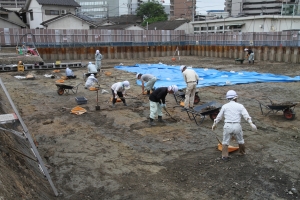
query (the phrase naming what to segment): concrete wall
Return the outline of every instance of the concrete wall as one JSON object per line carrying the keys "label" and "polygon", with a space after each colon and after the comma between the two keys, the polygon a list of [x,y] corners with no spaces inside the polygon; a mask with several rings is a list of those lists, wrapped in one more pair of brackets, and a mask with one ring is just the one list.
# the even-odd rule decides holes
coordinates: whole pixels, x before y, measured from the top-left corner
{"label": "concrete wall", "polygon": [[[67,60],[89,60],[94,61],[94,55],[97,48],[105,58],[114,59],[132,59],[154,57],[174,56],[177,57],[177,53],[175,54],[177,46],[132,46],[112,47],[105,46],[101,47],[76,47],[54,48],[39,48],[38,50],[44,61]],[[246,54],[243,50],[251,47],[233,46],[212,46],[186,45],[184,46],[178,46],[180,56],[191,56],[210,57],[234,59],[237,58],[244,58]],[[255,52],[255,61],[262,61],[296,63],[300,63],[300,47],[266,47],[260,46],[250,48]]]}

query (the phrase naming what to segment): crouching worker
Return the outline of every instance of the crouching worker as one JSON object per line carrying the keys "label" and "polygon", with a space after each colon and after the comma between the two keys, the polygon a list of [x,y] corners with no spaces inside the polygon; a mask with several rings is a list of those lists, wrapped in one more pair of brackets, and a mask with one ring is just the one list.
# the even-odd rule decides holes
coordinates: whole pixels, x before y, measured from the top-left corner
{"label": "crouching worker", "polygon": [[250,125],[253,131],[257,131],[257,127],[253,124],[251,118],[243,105],[237,102],[238,95],[237,94],[234,90],[229,90],[226,95],[226,97],[229,102],[226,104],[222,106],[221,110],[214,121],[214,123],[211,130],[215,130],[217,124],[223,117],[223,115],[225,119],[224,121],[225,123],[223,127],[223,131],[222,152],[222,160],[224,161],[228,161],[229,157],[228,156],[228,148],[231,136],[235,136],[236,139],[239,145],[239,151],[241,155],[245,155],[245,148],[242,128],[240,124],[242,116]]}
{"label": "crouching worker", "polygon": [[150,119],[149,123],[151,126],[155,125],[154,120],[156,117],[157,115],[158,117],[158,122],[163,122],[162,117],[162,108],[166,108],[165,99],[167,94],[173,94],[177,92],[178,91],[178,87],[176,85],[172,85],[168,87],[162,87],[157,89],[153,91],[149,97],[150,107]]}
{"label": "crouching worker", "polygon": [[66,73],[67,78],[72,79],[76,78],[76,75],[74,75],[73,71],[67,66],[65,73]]}
{"label": "crouching worker", "polygon": [[139,81],[140,79],[142,83],[142,94],[144,94],[144,90],[146,89],[148,97],[150,94],[150,90],[154,91],[154,84],[156,83],[157,79],[156,77],[150,74],[144,74],[138,73],[136,76],[136,77]]}
{"label": "crouching worker", "polygon": [[85,85],[85,89],[88,89],[93,86],[97,83],[98,85],[98,81],[94,76],[94,74],[91,74],[87,79]]}
{"label": "crouching worker", "polygon": [[112,103],[112,107],[115,107],[115,103],[116,103],[118,96],[121,99],[125,107],[126,106],[127,106],[124,95],[125,95],[125,91],[128,89],[130,89],[130,85],[129,81],[122,81],[124,82],[119,82],[115,83],[111,86],[111,90],[113,95]]}

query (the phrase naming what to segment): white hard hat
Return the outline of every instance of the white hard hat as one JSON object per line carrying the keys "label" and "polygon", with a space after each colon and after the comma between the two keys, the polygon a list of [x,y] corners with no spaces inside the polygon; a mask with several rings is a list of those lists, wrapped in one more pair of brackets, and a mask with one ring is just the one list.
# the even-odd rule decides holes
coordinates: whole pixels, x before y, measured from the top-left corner
{"label": "white hard hat", "polygon": [[226,94],[226,98],[229,99],[234,99],[238,97],[237,93],[233,90],[229,90]]}
{"label": "white hard hat", "polygon": [[92,62],[89,62],[89,64],[92,64]]}
{"label": "white hard hat", "polygon": [[96,54],[100,53],[99,52],[99,50],[96,50]]}
{"label": "white hard hat", "polygon": [[176,85],[172,85],[168,87],[168,91],[173,91],[175,93],[178,91],[178,87]]}
{"label": "white hard hat", "polygon": [[137,73],[136,76],[137,79],[139,75],[143,75],[141,73]]}
{"label": "white hard hat", "polygon": [[180,70],[183,71],[183,70],[186,66],[185,65],[181,65]]}
{"label": "white hard hat", "polygon": [[245,48],[244,51],[247,51],[249,49]]}
{"label": "white hard hat", "polygon": [[90,76],[94,76],[93,72],[91,75],[90,73]]}
{"label": "white hard hat", "polygon": [[125,80],[127,81],[123,81],[124,88],[126,89],[130,89],[130,85],[129,81]]}

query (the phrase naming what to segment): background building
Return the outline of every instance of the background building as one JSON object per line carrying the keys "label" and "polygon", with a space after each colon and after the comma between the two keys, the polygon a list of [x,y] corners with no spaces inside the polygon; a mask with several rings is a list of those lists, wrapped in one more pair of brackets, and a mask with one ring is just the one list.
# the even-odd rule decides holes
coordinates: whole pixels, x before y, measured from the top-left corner
{"label": "background building", "polygon": [[298,12],[299,2],[298,0],[263,0],[265,1],[257,0],[226,0],[225,3],[225,11],[229,12],[230,17],[231,16],[245,16],[266,15],[293,15],[293,14],[297,15]]}
{"label": "background building", "polygon": [[193,20],[193,15],[197,14],[196,13],[196,0],[170,0],[170,19],[184,18],[185,19]]}
{"label": "background building", "polygon": [[1,7],[11,10],[20,10],[25,4],[26,0],[0,0],[0,7]]}

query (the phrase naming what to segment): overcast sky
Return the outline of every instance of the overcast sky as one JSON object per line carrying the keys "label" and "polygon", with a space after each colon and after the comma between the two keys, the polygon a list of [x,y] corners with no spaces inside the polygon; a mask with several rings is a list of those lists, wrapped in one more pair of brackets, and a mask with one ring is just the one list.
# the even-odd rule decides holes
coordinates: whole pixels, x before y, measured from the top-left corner
{"label": "overcast sky", "polygon": [[[224,4],[225,0],[196,0],[196,4],[197,8],[196,10],[198,14],[199,11],[199,14],[206,14],[206,11],[209,10],[224,10]],[[170,0],[163,0],[166,2],[163,4],[170,4]]]}

